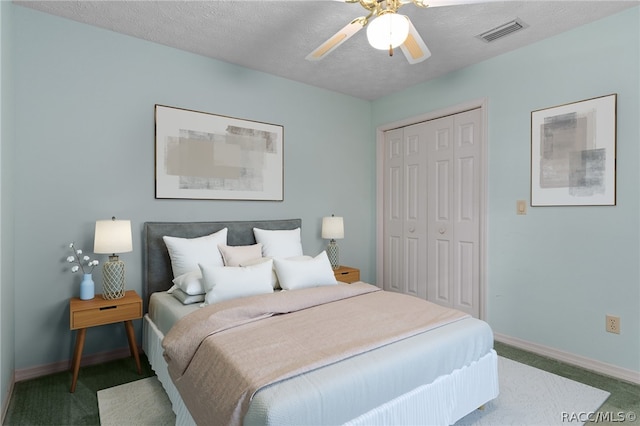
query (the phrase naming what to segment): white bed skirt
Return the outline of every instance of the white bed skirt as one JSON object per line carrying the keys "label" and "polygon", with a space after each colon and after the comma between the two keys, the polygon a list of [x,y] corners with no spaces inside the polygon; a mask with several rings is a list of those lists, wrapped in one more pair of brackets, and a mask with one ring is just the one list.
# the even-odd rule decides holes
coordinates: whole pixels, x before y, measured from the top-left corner
{"label": "white bed skirt", "polygon": [[456,370],[448,375],[441,376],[431,383],[421,386],[382,405],[346,423],[351,426],[422,425],[451,425],[474,410],[498,396],[499,389],[497,371],[497,353],[493,350],[477,361],[468,366]]}
{"label": "white bed skirt", "polygon": [[195,422],[186,407],[177,389],[173,383],[169,375],[166,361],[163,356],[162,340],[164,335],[149,318],[148,314],[145,314],[143,322],[143,348],[151,366],[165,390],[172,404],[173,411],[176,415],[176,425],[195,425]]}
{"label": "white bed skirt", "polygon": [[[450,425],[487,402],[498,396],[497,353],[492,351],[469,365],[417,388],[361,415],[346,424],[355,426],[362,425],[405,425],[409,424]],[[195,423],[172,381],[168,373],[161,343],[164,336],[146,314],[143,323],[143,348],[151,365],[171,400],[173,410],[176,415],[176,425],[194,425]]]}

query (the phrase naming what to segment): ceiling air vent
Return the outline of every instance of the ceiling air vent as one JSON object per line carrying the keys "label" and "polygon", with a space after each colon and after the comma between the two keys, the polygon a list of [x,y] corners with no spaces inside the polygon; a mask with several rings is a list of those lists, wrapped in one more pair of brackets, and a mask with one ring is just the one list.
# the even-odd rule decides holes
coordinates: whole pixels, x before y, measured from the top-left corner
{"label": "ceiling air vent", "polygon": [[529,26],[519,19],[512,20],[514,21],[506,23],[488,31],[477,36],[476,37],[488,43],[496,40],[518,31]]}

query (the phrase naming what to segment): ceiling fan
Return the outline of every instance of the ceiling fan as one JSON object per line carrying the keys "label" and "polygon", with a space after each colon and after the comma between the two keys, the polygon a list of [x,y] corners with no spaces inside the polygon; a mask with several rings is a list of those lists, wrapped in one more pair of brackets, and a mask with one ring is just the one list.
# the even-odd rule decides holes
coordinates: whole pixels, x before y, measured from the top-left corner
{"label": "ceiling fan", "polygon": [[368,25],[367,32],[367,37],[372,47],[382,50],[388,50],[391,57],[395,48],[400,47],[410,64],[415,64],[421,62],[430,57],[431,53],[423,40],[407,16],[399,14],[398,11],[403,5],[411,3],[420,8],[482,2],[488,0],[432,0],[427,5],[426,0],[340,0],[349,3],[358,3],[369,12],[366,16],[357,17],[305,57],[310,61],[316,61],[321,60],[364,27]]}

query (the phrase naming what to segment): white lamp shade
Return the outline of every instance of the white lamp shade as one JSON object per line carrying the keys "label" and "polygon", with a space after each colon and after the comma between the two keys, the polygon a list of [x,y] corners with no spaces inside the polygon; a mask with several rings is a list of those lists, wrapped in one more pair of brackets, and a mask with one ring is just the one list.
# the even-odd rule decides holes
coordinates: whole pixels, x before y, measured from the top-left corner
{"label": "white lamp shade", "polygon": [[367,37],[370,45],[376,49],[383,50],[387,50],[390,48],[395,48],[403,44],[407,38],[409,31],[409,23],[406,16],[395,13],[386,13],[379,16],[368,24],[367,31]]}
{"label": "white lamp shade", "polygon": [[112,254],[130,252],[132,251],[132,243],[131,224],[129,220],[114,220],[96,220],[94,242],[94,253],[101,254]]}
{"label": "white lamp shade", "polygon": [[340,239],[344,238],[344,228],[343,217],[338,217],[333,216],[329,217],[324,217],[322,223],[322,239]]}

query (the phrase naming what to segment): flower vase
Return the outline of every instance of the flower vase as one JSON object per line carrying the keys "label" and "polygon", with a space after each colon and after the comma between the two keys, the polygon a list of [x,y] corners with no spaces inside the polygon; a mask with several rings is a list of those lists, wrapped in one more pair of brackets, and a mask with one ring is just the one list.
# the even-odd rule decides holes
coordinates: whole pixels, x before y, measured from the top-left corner
{"label": "flower vase", "polygon": [[80,287],[80,300],[89,300],[94,298],[95,294],[95,286],[94,282],[92,278],[92,274],[85,273],[81,282]]}

